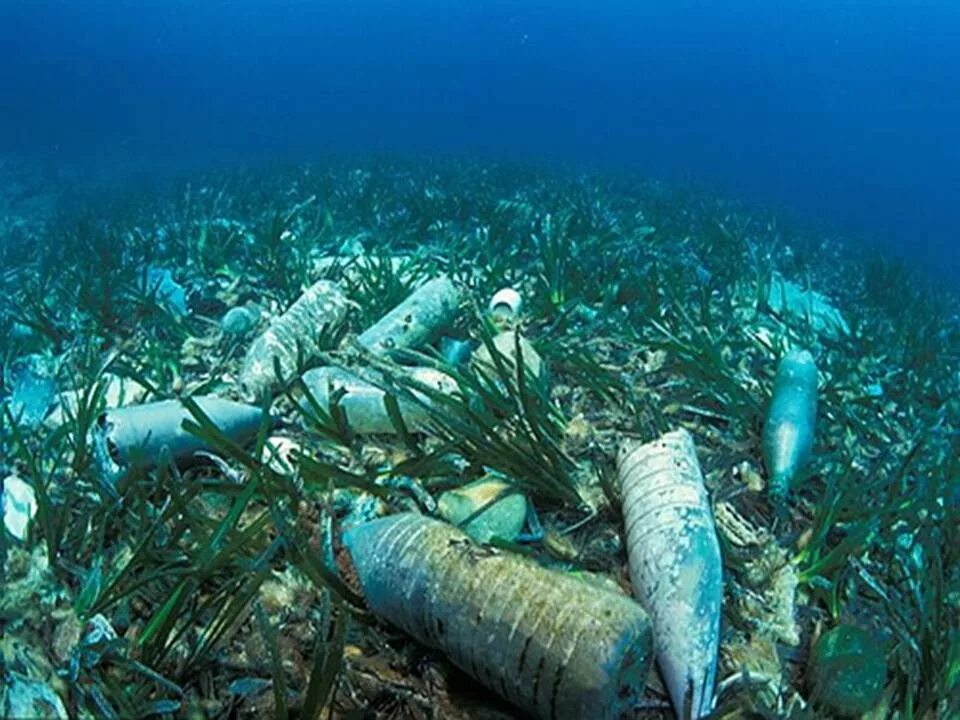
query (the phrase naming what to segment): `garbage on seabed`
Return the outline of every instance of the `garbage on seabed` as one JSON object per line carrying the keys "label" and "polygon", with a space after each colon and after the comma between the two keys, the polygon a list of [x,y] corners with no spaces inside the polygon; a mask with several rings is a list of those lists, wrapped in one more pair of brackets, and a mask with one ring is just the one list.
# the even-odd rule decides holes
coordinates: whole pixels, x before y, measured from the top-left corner
{"label": "garbage on seabed", "polygon": [[[91,431],[91,441],[95,460],[101,479],[111,486],[127,470],[134,467],[145,469],[155,466],[165,448],[174,462],[186,464],[192,462],[197,451],[211,449],[202,439],[188,432],[182,425],[185,420],[195,420],[190,411],[179,400],[167,400],[109,410],[100,415]],[[242,444],[250,439],[258,432],[263,416],[261,408],[210,396],[193,398],[199,407],[222,433],[235,442]]]}
{"label": "garbage on seabed", "polygon": [[[100,377],[103,407],[110,409],[128,405],[137,404],[147,399],[150,390],[131,378],[107,373]],[[59,395],[57,405],[44,422],[45,428],[54,429],[62,425],[72,417],[75,417],[90,389],[85,388],[63,392]]]}
{"label": "garbage on seabed", "polygon": [[69,715],[62,701],[55,691],[45,682],[27,676],[6,668],[0,678],[0,712],[4,718],[67,719]]}
{"label": "garbage on seabed", "polygon": [[835,338],[851,334],[849,326],[838,309],[832,305],[827,297],[813,290],[804,290],[800,285],[786,280],[778,274],[773,274],[766,301],[768,306],[774,313],[800,321],[808,321],[814,331]]}
{"label": "garbage on seabed", "polygon": [[774,383],[772,397],[764,424],[762,445],[765,464],[770,479],[769,486],[771,498],[778,510],[782,510],[786,496],[796,477],[809,460],[814,441],[816,416],[818,375],[814,360],[809,351],[796,349],[789,352],[780,362]]}
{"label": "garbage on seabed", "polygon": [[[329,413],[332,401],[336,400],[351,430],[359,434],[395,434],[397,429],[385,403],[386,391],[374,384],[344,369],[336,367],[321,367],[305,372],[302,379],[311,396],[324,411]],[[430,400],[420,392],[413,392],[422,403],[401,396],[397,398],[400,415],[406,428],[412,432],[420,432],[428,429]],[[457,383],[450,376],[431,368],[403,368],[413,381],[451,395],[458,389]],[[309,413],[312,407],[305,397],[300,403],[303,410]]]}
{"label": "garbage on seabed", "polygon": [[394,350],[415,349],[424,345],[441,329],[454,319],[461,299],[461,292],[448,276],[443,275],[428,282],[413,291],[410,295],[357,338],[358,344],[376,354],[388,355]]}
{"label": "garbage on seabed", "polygon": [[441,356],[445,362],[451,365],[464,365],[469,361],[475,349],[476,343],[470,340],[464,340],[447,336],[442,336],[439,342],[439,349]]}
{"label": "garbage on seabed", "polygon": [[499,290],[491,298],[488,305],[488,313],[494,324],[503,329],[507,329],[515,324],[523,311],[523,299],[519,292],[510,286]]}
{"label": "garbage on seabed", "polygon": [[145,275],[141,277],[140,287],[146,293],[154,296],[158,304],[163,306],[172,313],[182,317],[188,314],[186,289],[174,280],[172,272],[168,269],[150,266],[146,270]]}
{"label": "garbage on seabed", "polygon": [[297,369],[298,355],[302,354],[304,362],[313,358],[322,350],[316,341],[324,331],[332,331],[338,329],[346,319],[348,304],[347,298],[338,286],[328,281],[321,280],[310,287],[281,315],[273,320],[268,328],[255,340],[246,353],[239,379],[242,389],[249,399],[262,398],[279,384],[273,360],[277,360],[284,379],[289,378]]}
{"label": "garbage on seabed", "polygon": [[528,502],[526,497],[513,486],[494,477],[485,477],[444,493],[438,498],[439,515],[448,522],[461,528],[470,538],[479,543],[486,543],[495,537],[512,542],[520,535],[528,515]]}
{"label": "garbage on seabed", "polygon": [[698,718],[708,715],[713,708],[722,597],[722,565],[715,525],[692,438],[688,432],[681,429],[664,435],[650,443],[629,442],[622,444],[618,457],[618,472],[622,493],[626,540],[631,581],[636,595],[652,617],[657,660],[670,694],[677,718]]}
{"label": "garbage on seabed", "polygon": [[[543,363],[540,356],[529,341],[514,329],[497,334],[492,340],[492,345],[495,351],[505,359],[507,368],[512,374],[516,372],[518,351],[526,373],[536,379],[542,379]],[[497,366],[490,348],[484,344],[473,354],[473,364],[486,372],[496,374]]]}
{"label": "garbage on seabed", "polygon": [[0,482],[0,494],[2,494],[2,502],[3,524],[7,531],[20,542],[25,540],[30,522],[36,513],[38,508],[33,487],[15,475],[9,475]]}
{"label": "garbage on seabed", "polygon": [[8,370],[6,382],[12,389],[9,398],[5,401],[14,420],[24,427],[32,429],[37,427],[53,408],[55,402],[57,363],[54,358],[38,354],[32,354],[15,359]]}
{"label": "garbage on seabed", "polygon": [[456,665],[511,702],[540,719],[612,720],[631,715],[642,696],[651,656],[650,624],[644,610],[628,597],[565,573],[546,569],[525,558],[475,545],[460,531],[440,521],[409,513],[390,516],[352,527],[342,537],[369,609],[426,645],[443,650]]}
{"label": "garbage on seabed", "polygon": [[230,308],[222,317],[220,323],[220,329],[226,335],[241,336],[250,332],[256,327],[260,320],[260,311],[258,307],[251,304]]}

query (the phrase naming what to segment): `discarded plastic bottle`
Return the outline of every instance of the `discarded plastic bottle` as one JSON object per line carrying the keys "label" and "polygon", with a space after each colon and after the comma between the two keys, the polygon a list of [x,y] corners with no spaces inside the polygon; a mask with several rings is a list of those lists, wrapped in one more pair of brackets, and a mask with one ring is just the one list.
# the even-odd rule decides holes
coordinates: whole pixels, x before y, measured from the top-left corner
{"label": "discarded plastic bottle", "polygon": [[523,299],[519,292],[511,287],[505,287],[496,292],[488,302],[488,314],[496,326],[503,329],[507,329],[515,324],[523,311]]}
{"label": "discarded plastic bottle", "polygon": [[474,545],[462,532],[438,520],[406,512],[354,526],[342,536],[370,610],[404,630],[425,645],[443,650],[456,665],[514,704],[542,719],[612,720],[630,716],[642,695],[651,657],[651,637],[648,616],[631,598],[571,575],[543,568],[526,558]]}
{"label": "discarded plastic bottle", "polygon": [[15,360],[11,365],[8,381],[12,387],[11,395],[6,402],[13,418],[25,428],[34,429],[43,421],[55,404],[57,364],[54,359],[43,355],[33,354]]}
{"label": "discarded plastic bottle", "polygon": [[441,356],[445,362],[451,365],[464,365],[469,361],[475,349],[475,342],[470,340],[465,340],[444,336],[439,340],[439,348]]}
{"label": "discarded plastic bottle", "polygon": [[427,343],[436,332],[452,321],[456,314],[461,297],[460,291],[447,275],[443,275],[428,282],[416,289],[403,301],[357,338],[360,345],[377,354],[388,355],[395,349],[415,349]]}
{"label": "discarded plastic bottle", "polygon": [[274,364],[274,357],[279,361],[280,369],[285,379],[292,375],[297,369],[298,353],[302,353],[304,361],[314,358],[321,349],[318,344],[318,339],[324,330],[335,330],[345,321],[348,308],[348,299],[337,285],[322,279],[306,290],[287,311],[272,321],[267,330],[257,338],[247,351],[240,376],[241,387],[248,398],[259,399],[276,387],[278,382]]}
{"label": "discarded plastic bottle", "polygon": [[[111,486],[127,470],[134,467],[146,469],[154,467],[165,447],[174,462],[187,464],[192,461],[197,451],[210,449],[205,442],[182,427],[183,421],[194,419],[192,414],[179,400],[167,400],[109,410],[101,414],[91,431],[91,441],[93,453],[100,477]],[[253,437],[259,429],[263,416],[261,408],[210,396],[193,398],[197,404],[223,434],[235,442],[242,444]]]}
{"label": "discarded plastic bottle", "polygon": [[[322,409],[329,412],[332,399],[339,395],[338,405],[343,412],[349,428],[359,434],[395,434],[397,429],[385,404],[386,392],[378,386],[340,367],[321,367],[305,372],[302,379],[310,393]],[[405,426],[410,432],[420,432],[426,430],[430,421],[429,398],[414,390],[415,395],[425,403],[426,407],[410,399],[398,397],[398,407]],[[431,368],[404,368],[410,376],[416,382],[449,394],[457,391],[458,385],[450,376]],[[300,404],[308,413],[312,408],[305,397]]]}
{"label": "discarded plastic bottle", "polygon": [[[100,379],[102,386],[102,397],[103,407],[111,409],[130,404],[139,404],[149,396],[149,390],[138,382],[131,378],[105,373]],[[57,405],[44,421],[44,425],[49,429],[54,429],[66,423],[71,417],[75,417],[85,399],[90,392],[90,387],[62,392],[59,396]]]}
{"label": "discarded plastic bottle", "polygon": [[722,598],[722,565],[715,525],[692,437],[683,429],[666,434],[651,443],[629,442],[620,447],[618,461],[631,581],[636,595],[652,617],[657,660],[671,697],[677,718],[700,718],[711,713],[719,643],[719,628]]}
{"label": "discarded plastic bottle", "polygon": [[[525,371],[535,379],[542,379],[544,370],[542,359],[529,341],[516,330],[508,330],[493,336],[492,343],[494,349],[503,359],[511,374],[516,372],[518,348]],[[488,346],[483,344],[471,358],[474,365],[487,372],[497,374],[497,364]]]}
{"label": "discarded plastic bottle", "polygon": [[512,542],[521,534],[528,514],[529,506],[527,498],[508,483],[494,476],[487,476],[441,494],[437,501],[437,509],[442,518],[461,529],[476,542],[487,543],[495,537]]}
{"label": "discarded plastic bottle", "polygon": [[817,369],[811,353],[805,350],[791,350],[780,362],[774,384],[773,393],[763,429],[763,451],[765,464],[769,475],[769,490],[771,498],[778,510],[782,510],[786,496],[797,475],[808,462],[814,442],[817,398]]}
{"label": "discarded plastic bottle", "polygon": [[802,287],[785,279],[777,274],[773,274],[766,300],[769,308],[775,313],[804,322],[808,322],[814,331],[836,339],[850,335],[850,329],[841,312],[831,304],[827,297],[811,289],[806,290]]}

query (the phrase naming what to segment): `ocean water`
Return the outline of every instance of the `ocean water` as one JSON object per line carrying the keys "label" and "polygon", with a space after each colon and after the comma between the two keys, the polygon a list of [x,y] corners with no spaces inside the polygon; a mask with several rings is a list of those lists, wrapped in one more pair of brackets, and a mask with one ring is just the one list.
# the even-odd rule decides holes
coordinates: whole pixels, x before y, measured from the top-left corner
{"label": "ocean water", "polygon": [[387,3],[359,0],[348,2],[32,2],[12,0],[0,6],[0,148],[65,159],[174,168],[192,162],[240,163],[279,156],[295,161],[331,153],[445,153],[483,157],[543,159],[602,168],[628,168],[649,177],[689,180],[755,203],[781,205],[865,244],[896,252],[955,279],[960,267],[955,241],[960,233],[960,96],[955,85],[960,66],[960,8],[951,2],[741,2],[718,8],[702,2],[650,3],[509,2]]}
{"label": "ocean water", "polygon": [[0,717],[517,719],[960,718],[960,4],[944,2],[601,2],[297,0],[0,0]]}

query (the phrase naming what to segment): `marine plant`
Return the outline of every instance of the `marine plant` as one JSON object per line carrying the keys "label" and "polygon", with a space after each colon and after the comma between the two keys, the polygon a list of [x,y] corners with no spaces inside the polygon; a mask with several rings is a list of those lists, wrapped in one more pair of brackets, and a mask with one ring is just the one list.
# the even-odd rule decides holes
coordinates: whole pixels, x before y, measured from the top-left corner
{"label": "marine plant", "polygon": [[[71,713],[110,717],[226,712],[317,717],[325,706],[345,715],[365,706],[403,718],[451,711],[461,690],[432,655],[370,621],[350,586],[332,570],[340,528],[361,513],[416,508],[429,515],[436,495],[495,470],[534,505],[543,532],[510,547],[560,571],[588,568],[615,582],[625,577],[620,498],[612,478],[615,449],[621,437],[649,440],[676,426],[693,434],[726,563],[717,716],[750,710],[766,717],[810,714],[805,664],[815,633],[846,623],[875,630],[891,655],[881,707],[891,716],[929,720],[956,713],[960,682],[958,464],[960,325],[955,298],[893,262],[858,258],[818,230],[687,187],[634,179],[576,175],[550,168],[440,161],[341,161],[309,166],[212,173],[127,190],[122,200],[93,195],[43,231],[46,242],[4,253],[0,357],[5,367],[26,352],[51,352],[61,361],[61,390],[78,391],[79,401],[59,427],[27,431],[5,409],[0,420],[0,467],[30,482],[39,506],[24,547],[6,539],[4,569],[10,590],[24,587],[19,571],[31,567],[49,583],[35,586],[12,625],[24,643],[46,649],[44,638],[57,637]],[[315,358],[303,352],[282,371],[273,409],[285,422],[272,432],[298,446],[280,462],[266,427],[248,447],[237,447],[196,411],[190,427],[214,449],[208,463],[181,469],[167,459],[128,476],[112,491],[93,476],[87,437],[109,401],[110,374],[136,379],[157,400],[236,392],[244,345],[219,333],[218,314],[250,301],[276,316],[321,277],[339,283],[355,307],[341,335],[320,338]],[[450,366],[432,349],[388,360],[353,348],[349,340],[401,301],[420,280],[446,273],[467,289],[467,305],[476,308],[507,284],[527,300],[515,346],[505,353],[479,312],[461,312],[447,332],[476,340],[492,359],[487,364]],[[762,416],[773,388],[777,359],[793,346],[811,347],[822,377],[813,457],[775,523],[761,460]],[[352,432],[338,403],[313,404],[299,377],[317,363],[377,372],[395,432],[367,438]],[[849,337],[824,337],[809,318],[772,312],[768,300],[777,275],[830,297],[851,325]],[[150,266],[170,269],[187,296],[187,315],[174,314],[140,278]],[[431,365],[452,377],[458,391],[446,395],[411,381],[403,362]],[[404,426],[400,402],[415,402],[428,397],[432,426],[423,432]],[[651,716],[671,711],[654,680],[645,695]],[[543,358],[546,375],[527,372],[521,337]],[[322,264],[343,248],[361,253],[343,263]],[[44,599],[56,606],[55,615],[34,613]]]}

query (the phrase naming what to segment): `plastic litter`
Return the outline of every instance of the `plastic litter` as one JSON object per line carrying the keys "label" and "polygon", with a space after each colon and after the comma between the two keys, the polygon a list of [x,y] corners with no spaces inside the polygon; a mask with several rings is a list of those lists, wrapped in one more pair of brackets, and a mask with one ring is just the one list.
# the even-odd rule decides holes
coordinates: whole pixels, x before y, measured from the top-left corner
{"label": "plastic litter", "polygon": [[806,290],[795,283],[785,280],[782,276],[775,274],[772,278],[767,298],[767,305],[775,313],[798,320],[809,320],[814,331],[835,338],[851,334],[849,326],[838,309],[832,305],[827,297],[813,290]]}
{"label": "plastic litter", "polygon": [[[514,330],[509,330],[495,336],[492,343],[497,352],[506,359],[508,367],[515,372],[517,360],[517,340],[519,334],[519,345],[520,353],[525,370],[533,377],[538,379],[542,378],[543,368],[543,363],[539,355],[527,339]],[[475,365],[488,372],[496,374],[496,365],[489,348],[483,344],[474,354],[473,361]]]}
{"label": "plastic litter", "polygon": [[495,537],[510,541],[516,540],[521,534],[528,512],[528,502],[525,496],[508,483],[494,478],[485,477],[444,493],[438,499],[439,514],[445,520],[459,527],[475,542],[486,543]]}
{"label": "plastic litter", "polygon": [[44,355],[34,354],[19,358],[13,362],[8,373],[8,383],[13,389],[7,401],[8,409],[15,420],[24,427],[32,429],[40,425],[55,404],[57,362],[52,358]]}
{"label": "plastic litter", "polygon": [[[330,412],[331,402],[335,399],[344,414],[350,429],[359,434],[394,434],[398,431],[385,404],[386,391],[376,385],[346,370],[336,367],[323,367],[307,371],[303,376],[303,381],[313,397],[324,411]],[[398,407],[405,426],[411,432],[427,431],[430,419],[429,399],[420,393],[414,393],[427,407],[409,399],[398,396]],[[406,368],[409,375],[417,382],[451,394],[457,390],[457,384],[450,376],[431,368]],[[305,397],[300,404],[308,413],[312,407]]]}
{"label": "plastic litter", "polygon": [[415,349],[424,345],[441,329],[452,321],[456,314],[461,298],[461,292],[448,276],[443,275],[430,281],[415,290],[403,301],[357,338],[359,345],[377,354],[388,355],[394,350]]}
{"label": "plastic litter", "polygon": [[33,487],[15,475],[8,475],[0,484],[0,491],[2,491],[2,510],[4,527],[13,537],[22,542],[26,539],[27,531],[30,523],[37,511],[37,503]]}
{"label": "plastic litter", "polygon": [[546,569],[525,558],[474,545],[465,534],[443,522],[407,512],[354,526],[342,537],[370,609],[426,645],[443,650],[457,666],[511,702],[539,718],[567,720],[613,720],[631,716],[642,695],[651,657],[650,623],[644,610],[632,599],[566,573]]}
{"label": "plastic litter", "polygon": [[763,429],[763,452],[765,464],[770,477],[769,490],[773,502],[781,509],[786,496],[797,475],[808,462],[814,444],[817,400],[817,369],[812,355],[808,351],[794,349],[783,357],[778,367],[771,399]]}
{"label": "plastic litter", "polygon": [[29,677],[9,669],[5,669],[0,680],[0,709],[4,718],[59,719],[66,720],[69,716],[61,699],[47,683]]}
{"label": "plastic litter", "polygon": [[282,375],[286,380],[297,371],[298,353],[306,361],[314,358],[321,349],[318,341],[324,331],[331,331],[340,327],[346,318],[349,302],[339,287],[329,281],[321,280],[306,290],[287,311],[272,321],[268,329],[253,342],[246,354],[239,380],[243,391],[249,399],[261,398],[276,388],[278,381],[274,365],[274,359],[278,360]]}
{"label": "plastic litter", "polygon": [[146,293],[153,294],[157,302],[172,313],[181,316],[186,316],[188,312],[185,288],[174,280],[172,272],[168,269],[151,266],[147,268],[146,275],[141,287]]}
{"label": "plastic litter", "polygon": [[[111,485],[124,473],[131,468],[147,469],[155,465],[164,449],[168,451],[172,460],[181,465],[195,461],[196,452],[210,449],[202,439],[190,433],[182,427],[183,421],[194,419],[192,414],[179,400],[168,400],[114,409],[101,413],[91,432],[91,443],[100,478]],[[241,444],[252,438],[259,429],[263,415],[261,408],[210,396],[194,398],[200,408],[227,437]]]}
{"label": "plastic litter", "polygon": [[523,299],[519,292],[510,286],[496,292],[489,301],[488,310],[491,318],[498,327],[506,328],[517,321],[523,310]]}
{"label": "plastic litter", "polygon": [[651,443],[627,442],[621,446],[618,458],[618,470],[623,500],[623,512],[631,581],[636,595],[652,617],[658,663],[671,696],[677,719],[698,718],[708,715],[713,709],[722,597],[722,565],[715,525],[692,437],[683,429],[666,434]]}

